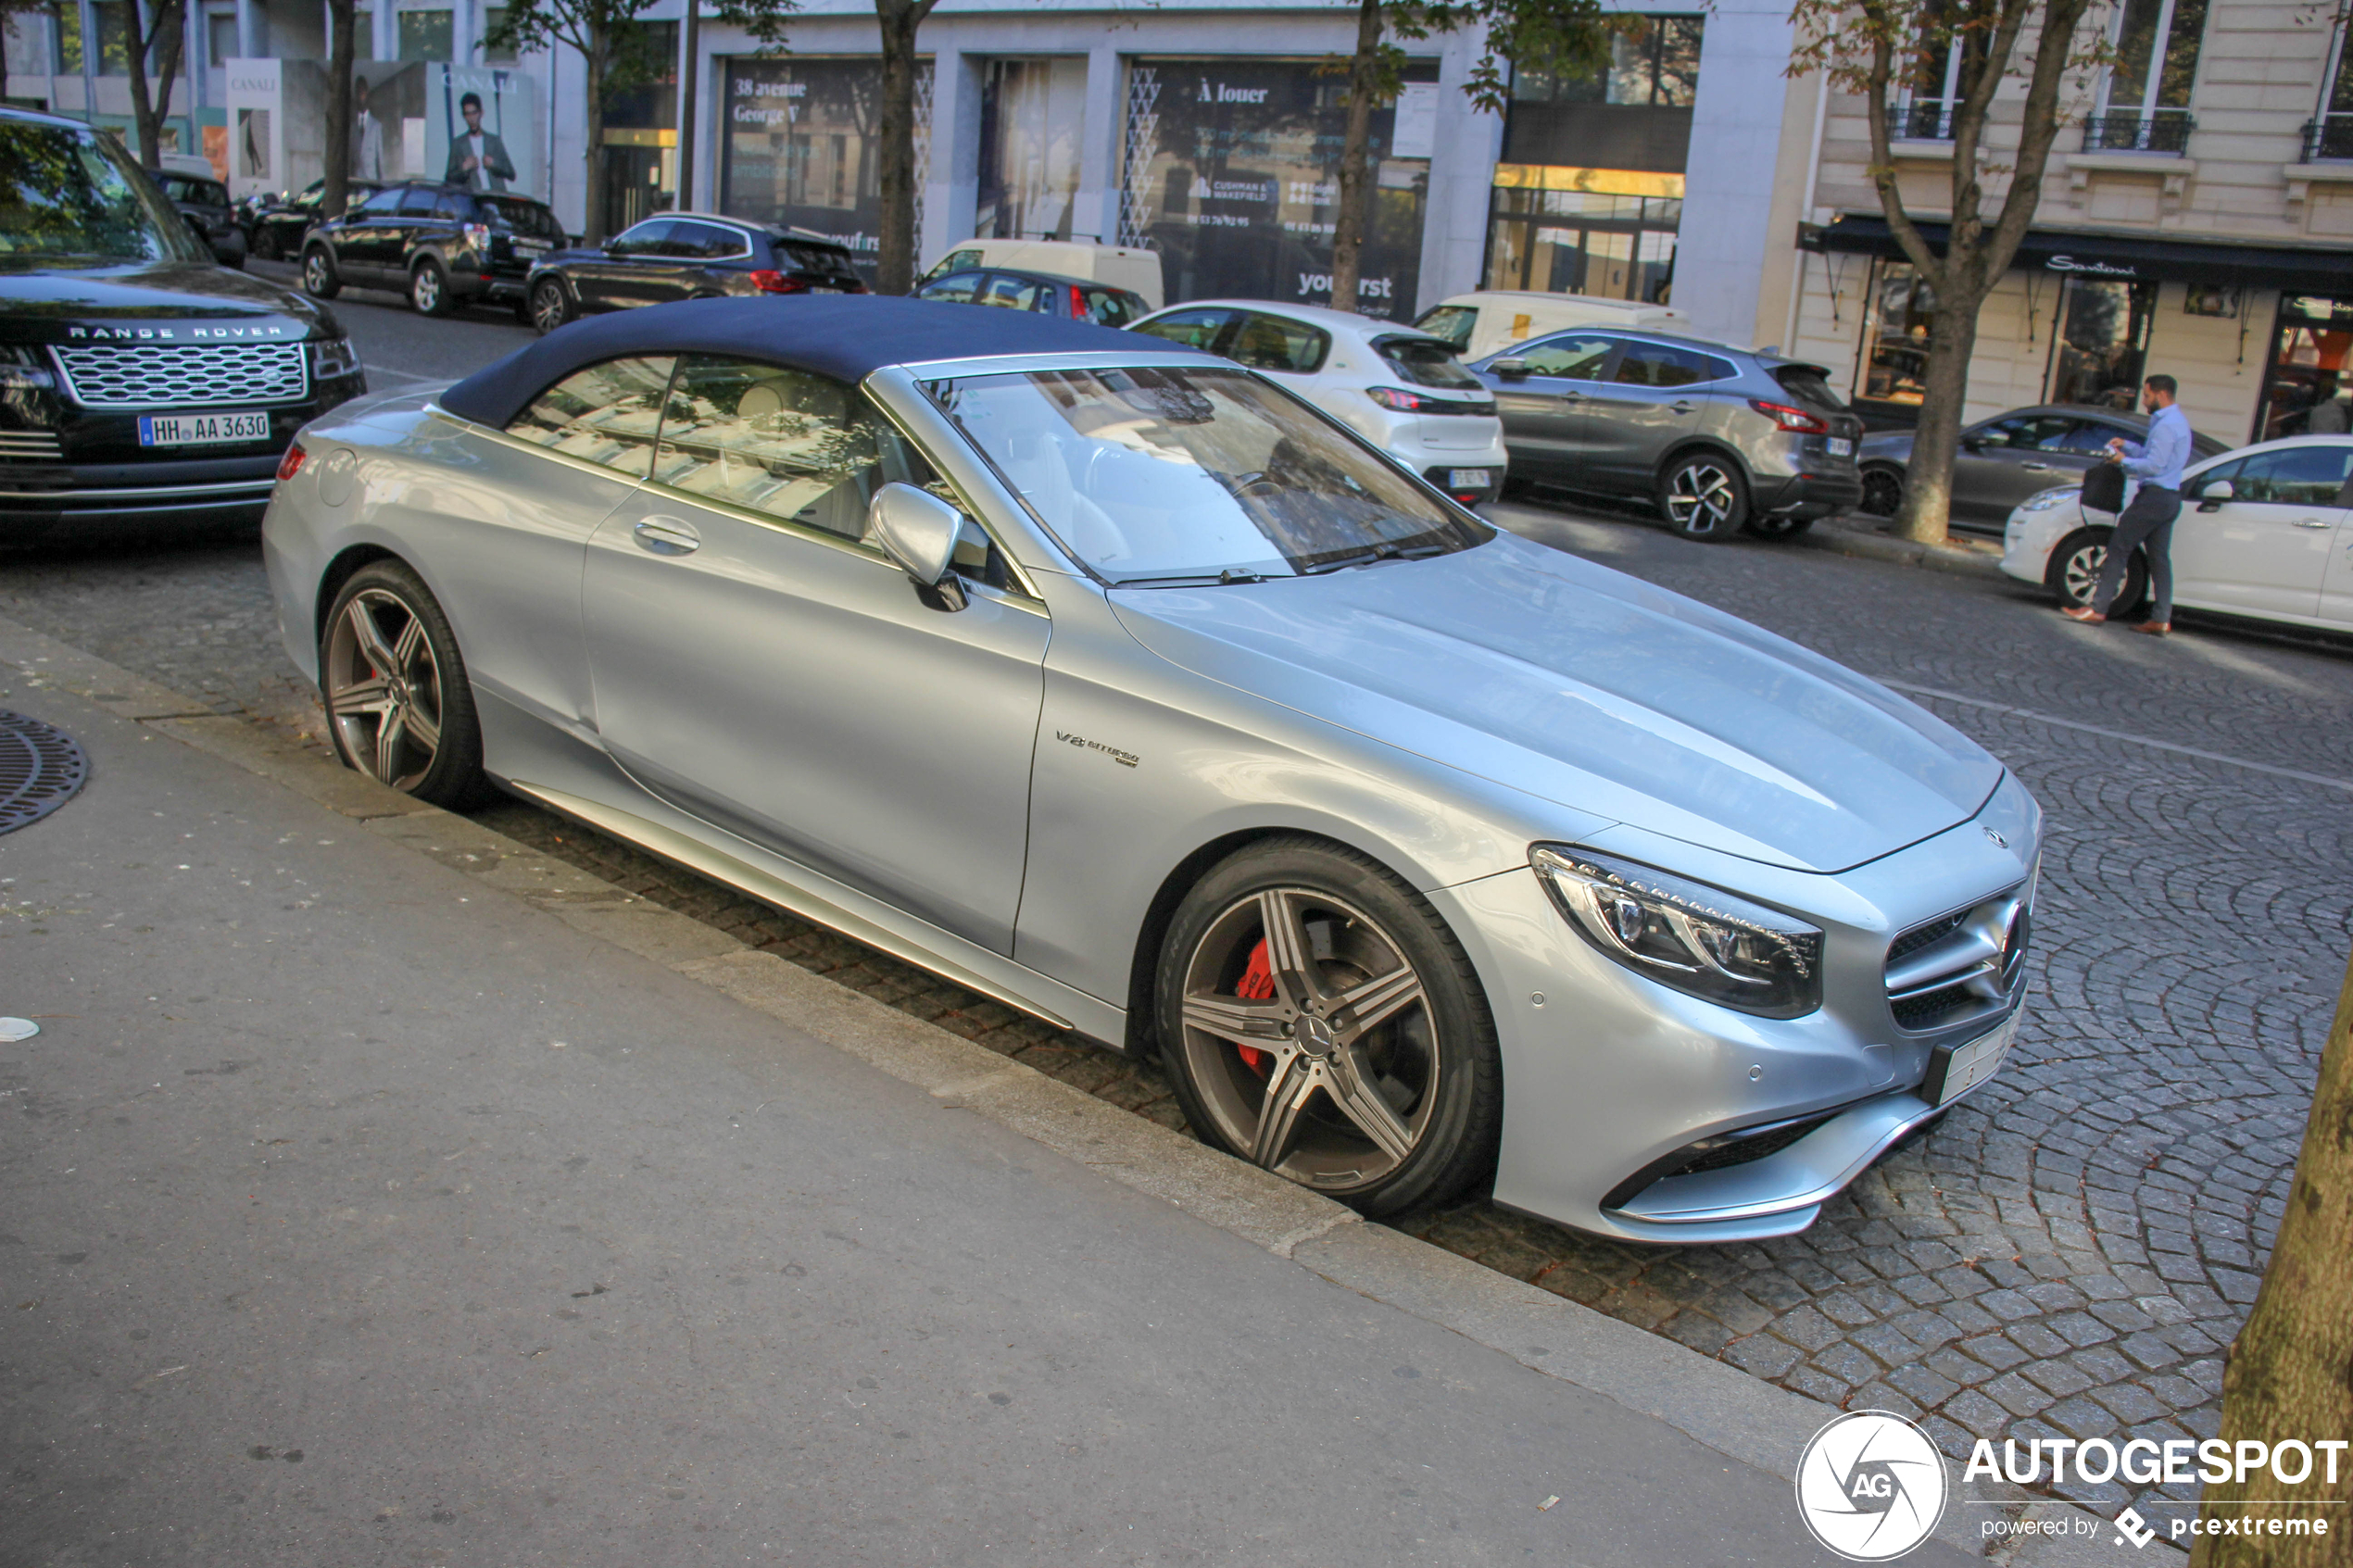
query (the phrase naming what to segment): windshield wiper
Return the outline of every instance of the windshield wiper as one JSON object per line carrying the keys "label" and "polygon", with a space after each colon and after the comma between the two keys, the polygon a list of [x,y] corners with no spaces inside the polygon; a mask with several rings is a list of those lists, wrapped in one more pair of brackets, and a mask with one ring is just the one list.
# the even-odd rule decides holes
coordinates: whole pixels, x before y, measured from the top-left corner
{"label": "windshield wiper", "polygon": [[1114,580],[1112,585],[1117,587],[1196,583],[1209,585],[1227,585],[1260,583],[1267,580],[1260,573],[1228,568],[1213,574],[1206,572],[1133,577]]}
{"label": "windshield wiper", "polygon": [[1362,552],[1302,568],[1302,575],[1322,574],[1352,567],[1374,564],[1381,561],[1418,559],[1440,554],[1451,553],[1453,546],[1438,545],[1403,548],[1385,543]]}

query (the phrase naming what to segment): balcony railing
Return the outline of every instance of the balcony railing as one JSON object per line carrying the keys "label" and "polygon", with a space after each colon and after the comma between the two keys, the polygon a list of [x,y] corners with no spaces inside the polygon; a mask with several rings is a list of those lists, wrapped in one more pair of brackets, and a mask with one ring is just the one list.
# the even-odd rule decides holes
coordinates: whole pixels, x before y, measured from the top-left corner
{"label": "balcony railing", "polygon": [[2353,115],[2331,114],[2305,125],[2301,161],[2309,162],[2322,160],[2353,160]]}
{"label": "balcony railing", "polygon": [[2119,151],[2177,155],[2183,153],[2196,121],[2186,113],[2170,112],[2145,117],[2129,113],[2091,115],[2085,121],[2082,148],[2085,152]]}
{"label": "balcony railing", "polygon": [[1887,111],[1888,135],[1892,141],[1951,141],[1954,137],[1953,121],[1954,105],[1945,100],[1917,100],[1909,104],[1892,107]]}

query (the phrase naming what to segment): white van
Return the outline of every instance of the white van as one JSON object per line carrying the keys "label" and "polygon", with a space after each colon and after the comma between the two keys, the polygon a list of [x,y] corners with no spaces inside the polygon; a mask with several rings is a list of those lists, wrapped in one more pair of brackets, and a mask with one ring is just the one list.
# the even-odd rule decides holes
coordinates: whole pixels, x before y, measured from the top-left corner
{"label": "white van", "polygon": [[1578,326],[1603,326],[1652,331],[1686,331],[1690,322],[1687,314],[1665,306],[1594,296],[1527,291],[1481,291],[1452,296],[1425,313],[1414,323],[1418,329],[1451,343],[1465,361],[1482,359],[1501,347],[1564,328]]}
{"label": "white van", "polygon": [[1159,254],[1141,247],[1104,245],[1083,242],[975,238],[955,245],[918,282],[928,282],[951,271],[978,268],[1000,267],[1100,282],[1136,293],[1155,311],[1165,303]]}

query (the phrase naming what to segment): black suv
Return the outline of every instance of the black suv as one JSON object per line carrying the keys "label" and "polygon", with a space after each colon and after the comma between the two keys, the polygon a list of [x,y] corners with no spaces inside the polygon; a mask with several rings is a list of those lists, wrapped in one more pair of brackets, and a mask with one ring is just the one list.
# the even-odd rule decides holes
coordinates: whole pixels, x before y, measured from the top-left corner
{"label": "black suv", "polygon": [[665,213],[635,224],[602,246],[579,248],[549,256],[532,270],[529,282],[528,319],[544,334],[578,316],[691,298],[869,292],[845,246],[813,233],[720,216],[693,213]]}
{"label": "black suv", "polygon": [[114,139],[77,120],[0,107],[0,542],[26,543],[126,519],[187,523],[257,521],[266,506],[283,456],[299,427],[366,389],[355,355],[332,312],[285,287],[219,267],[151,176],[130,161]]}
{"label": "black suv", "polygon": [[405,291],[416,309],[428,316],[446,316],[472,299],[522,306],[531,266],[564,242],[567,236],[546,204],[518,195],[479,193],[440,182],[412,182],[384,186],[346,215],[320,225],[304,244],[301,274],[304,290],[319,298],[333,299],[346,284]]}
{"label": "black suv", "polygon": [[225,186],[217,180],[151,169],[149,172],[190,225],[199,232],[217,261],[229,268],[243,269],[247,256],[247,241]]}
{"label": "black suv", "polygon": [[[278,260],[299,256],[303,242],[320,221],[325,182],[322,177],[296,194],[249,198],[243,204],[248,252],[255,259]],[[383,182],[355,179],[346,182],[346,207],[356,207],[383,187]]]}

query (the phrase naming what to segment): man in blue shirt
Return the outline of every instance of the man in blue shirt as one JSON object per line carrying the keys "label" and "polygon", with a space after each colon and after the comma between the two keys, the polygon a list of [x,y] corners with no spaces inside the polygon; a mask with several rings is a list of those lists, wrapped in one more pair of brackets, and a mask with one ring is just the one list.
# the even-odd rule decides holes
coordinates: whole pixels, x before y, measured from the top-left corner
{"label": "man in blue shirt", "polygon": [[2103,622],[2120,588],[2127,564],[2136,547],[2147,559],[2154,597],[2150,616],[2133,630],[2156,635],[2170,634],[2172,584],[2170,553],[2171,533],[2180,513],[2183,470],[2192,454],[2192,433],[2186,415],[2176,403],[2177,383],[2171,376],[2159,374],[2145,379],[2142,406],[2152,416],[2145,441],[2134,444],[2117,437],[2108,445],[2126,473],[2142,481],[2138,492],[2120,516],[2109,540],[2101,575],[2090,606],[2062,608],[2068,619],[2087,623]]}

